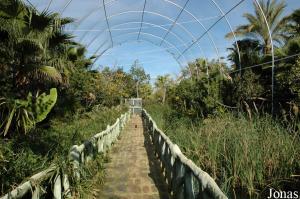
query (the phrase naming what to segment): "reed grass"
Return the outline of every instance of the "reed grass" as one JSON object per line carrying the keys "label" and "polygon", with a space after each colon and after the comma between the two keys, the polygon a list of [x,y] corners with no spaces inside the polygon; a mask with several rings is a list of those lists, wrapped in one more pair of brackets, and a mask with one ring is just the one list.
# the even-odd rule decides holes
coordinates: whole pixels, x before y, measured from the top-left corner
{"label": "reed grass", "polygon": [[233,198],[263,198],[270,188],[295,190],[299,189],[300,181],[292,175],[299,175],[300,167],[300,147],[299,134],[290,134],[280,123],[275,121],[269,116],[264,116],[256,117],[251,121],[241,115],[236,116],[231,113],[222,113],[224,114],[209,117],[203,120],[192,121],[187,117],[181,115],[167,106],[157,105],[151,105],[146,108],[160,127],[182,150],[184,154],[191,159],[201,168],[206,171],[214,178],[225,192]]}

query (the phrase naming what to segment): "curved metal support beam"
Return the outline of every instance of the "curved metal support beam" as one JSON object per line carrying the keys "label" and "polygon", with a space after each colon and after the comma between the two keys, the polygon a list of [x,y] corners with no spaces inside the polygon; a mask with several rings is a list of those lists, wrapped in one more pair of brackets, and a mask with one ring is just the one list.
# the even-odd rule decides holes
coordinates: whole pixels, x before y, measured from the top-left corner
{"label": "curved metal support beam", "polygon": [[198,43],[209,31],[210,30],[220,21],[227,15],[231,12],[243,2],[246,0],[240,0],[239,2],[228,11],[213,24],[199,37],[191,44],[190,43],[189,47],[184,50],[182,54],[183,54],[188,50],[194,45]]}
{"label": "curved metal support beam", "polygon": [[59,12],[61,16],[63,13],[70,4],[71,4],[72,0],[69,0],[64,6],[62,10]]}
{"label": "curved metal support beam", "polygon": [[[163,0],[181,9],[181,11],[179,15],[177,17],[175,21],[171,19],[166,16],[156,13],[158,15],[166,17],[173,23],[172,27],[170,29],[175,25],[179,17],[183,11],[187,12],[190,15],[197,21],[197,23],[201,25],[208,35],[212,43],[213,44],[219,60],[220,58],[220,57],[218,49],[215,44],[214,40],[207,29],[205,27],[198,19],[197,17],[196,17],[190,12],[186,9],[185,8],[189,0],[187,0],[186,4],[183,7],[178,4],[168,0]],[[191,32],[190,32],[181,25],[179,24],[177,25],[180,27],[194,40],[196,39]],[[119,13],[116,15],[113,15],[115,16],[119,16],[118,15],[133,12],[142,12],[140,11],[126,11],[128,12]],[[145,0],[143,12],[142,10],[143,16],[145,12],[145,7],[146,1],[146,0]],[[64,9],[70,4],[72,0],[69,0],[69,1],[65,7]],[[155,12],[151,12],[147,11],[146,12],[147,13],[155,14]],[[106,19],[113,17],[113,16],[110,16],[111,17],[106,17]],[[105,7],[105,4],[103,1],[103,7]],[[111,41],[112,39],[111,33],[110,31]],[[167,33],[164,37],[164,38],[167,36],[168,32]],[[89,15],[84,18],[86,18],[91,15]],[[199,47],[200,47],[198,44],[196,45]],[[107,5],[109,2],[106,3]],[[163,42],[162,40],[161,45]],[[81,20],[82,21],[85,19]]]}
{"label": "curved metal support beam", "polygon": [[271,93],[271,110],[273,116],[274,114],[274,92],[275,74],[275,62],[274,49],[274,45],[273,41],[272,34],[267,18],[258,0],[253,0],[256,5],[257,5],[260,10],[262,14],[267,27],[270,40],[271,44],[271,48],[272,62],[272,72]]}
{"label": "curved metal support beam", "polygon": [[[159,28],[166,31],[169,30],[163,27],[163,26],[147,22],[143,22],[142,24],[144,24]],[[187,44],[175,33],[171,31],[170,34],[172,34],[175,38],[176,36],[176,39],[180,41],[182,45],[185,45],[183,46],[187,47]],[[101,34],[100,32],[98,36],[97,34],[87,45],[88,48],[99,36],[100,35],[102,34],[107,31],[107,29],[102,31],[101,30]],[[134,24],[138,23],[138,24],[141,22],[127,22],[123,23],[117,24],[111,27],[113,29],[115,27],[116,27],[129,24]],[[203,49],[200,50],[203,51]]]}
{"label": "curved metal support beam", "polygon": [[[123,14],[132,13],[138,13],[142,12],[143,14],[146,13],[151,14],[162,17],[174,23],[174,20],[166,16],[159,13],[153,12],[151,12],[143,10],[144,11],[128,11],[124,12],[109,16],[108,19],[112,17],[118,16]],[[173,2],[168,0],[163,0],[166,1],[168,3],[172,4],[186,12],[193,17],[193,19],[197,21],[198,25],[199,23],[203,29],[206,30],[206,29],[202,23],[190,12],[184,8],[177,4]],[[181,24],[177,24],[180,28],[184,30],[192,39],[192,41],[196,40],[196,39],[193,34],[189,31],[183,26]],[[209,32],[208,34],[209,38],[214,46],[218,59],[219,61],[220,57],[219,52],[213,39]],[[81,41],[82,41],[84,37],[88,34],[88,32],[84,34],[80,40]],[[201,46],[197,44],[197,46],[203,54],[203,50],[199,47]],[[112,1],[105,3],[107,4],[115,1],[117,0],[113,0]],[[93,24],[91,28],[95,26],[97,24]],[[88,17],[87,15],[86,18]]]}
{"label": "curved metal support beam", "polygon": [[[213,38],[209,31],[203,24],[201,21],[200,22],[196,16],[195,16],[190,12],[186,9],[183,9],[183,10],[193,18],[204,30],[207,34],[212,44],[213,45],[217,55],[218,59],[219,60],[220,60],[220,56],[219,51]],[[163,0],[165,1],[181,9],[182,9],[182,8],[183,7],[178,4],[168,0]],[[197,40],[195,39],[197,38],[193,38],[193,41]],[[198,43],[197,46],[199,46]]]}
{"label": "curved metal support beam", "polygon": [[[173,23],[176,21],[172,19],[165,15],[161,14],[157,12],[148,11],[144,11],[144,12],[144,13],[151,14],[155,16],[158,16],[163,18]],[[109,16],[108,19],[119,16],[124,14],[135,13],[142,13],[143,11],[123,11],[125,12],[122,12]],[[179,27],[187,33],[190,37],[195,38],[192,33],[185,28],[185,27],[180,24],[178,24]]]}
{"label": "curved metal support beam", "polygon": [[45,10],[48,10],[49,9],[51,5],[53,0],[50,0]]}
{"label": "curved metal support beam", "polygon": [[104,6],[104,5],[109,6],[109,4],[115,2],[119,0],[112,0],[105,3],[106,4],[101,5],[97,8],[96,8],[87,14],[85,15],[80,19],[79,20],[76,26],[75,27],[75,28],[72,33],[81,25],[81,23],[93,14]]}
{"label": "curved metal support beam", "polygon": [[160,47],[169,33],[173,28],[176,24],[182,13],[185,9],[185,8],[190,0],[187,0],[183,7],[181,9],[179,13],[174,21],[166,33],[163,37],[163,39],[160,44]]}
{"label": "curved metal support beam", "polygon": [[[118,43],[117,42],[115,46],[117,45],[121,45],[125,43],[137,42],[141,41],[149,43],[155,46],[159,47],[161,47],[156,44],[150,41],[145,39],[140,39],[142,40],[135,40],[127,41]],[[165,51],[173,57],[176,62],[177,62],[181,69],[185,68],[184,67],[179,61],[180,60],[177,60],[173,53],[172,53],[167,50],[163,50]],[[99,56],[98,55],[94,62],[93,65],[94,65],[99,58],[108,50],[112,48],[111,46],[105,49],[105,50],[101,52]]]}
{"label": "curved metal support beam", "polygon": [[112,34],[110,29],[110,25],[109,25],[107,13],[105,4],[105,0],[103,0],[103,7],[105,15],[106,23],[109,31],[111,43],[112,47],[114,45],[112,37]]}
{"label": "curved metal support beam", "polygon": [[[164,38],[148,33],[140,32],[141,33],[139,34],[148,36],[161,40]],[[171,43],[166,41],[166,43],[177,51],[179,55],[181,53],[179,49],[174,45]],[[131,33],[127,33],[122,35],[117,36],[117,37],[129,35],[134,34],[138,34],[139,32],[129,32]],[[179,59],[175,58],[175,57],[174,55],[174,59],[178,61],[179,63]],[[183,54],[183,58],[185,59],[186,62],[187,60],[186,58]],[[97,54],[99,52],[97,51],[93,54]],[[151,43],[155,45],[157,45],[152,42]],[[156,46],[160,47],[159,45]],[[171,52],[170,54],[172,54]]]}
{"label": "curved metal support beam", "polygon": [[[155,12],[148,11],[144,11],[145,14],[146,13],[161,17],[171,22],[174,22],[174,20],[162,14]],[[125,12],[121,12],[114,15],[108,16],[108,19],[118,16],[125,14],[132,13],[142,13],[143,11],[123,11]],[[192,33],[183,26],[180,24],[178,24],[179,27],[186,32],[189,36],[190,37],[191,37],[193,41],[196,40],[196,39]],[[215,45],[215,49],[217,53],[218,57],[219,59],[220,57],[218,51],[218,50]],[[200,45],[197,44],[197,46],[200,50],[201,49]]]}
{"label": "curved metal support beam", "polygon": [[[141,35],[144,35],[148,36],[161,40],[163,40],[163,38],[161,37],[150,33],[140,32]],[[173,44],[169,42],[166,41],[167,44],[173,48],[179,53],[177,54],[181,54],[180,50]],[[128,33],[116,36],[116,37],[120,37],[128,35],[137,34],[139,34],[139,32],[131,32],[129,33]],[[97,54],[97,50],[96,52],[93,54]]]}
{"label": "curved metal support beam", "polygon": [[231,31],[231,32],[233,35],[237,49],[239,62],[239,67],[238,65],[240,72],[241,75],[241,69],[242,71],[241,65],[242,61],[241,63],[241,56],[239,46],[237,40],[237,38],[235,32],[234,32],[232,27],[227,17],[224,12],[219,5],[215,0],[211,0],[213,3],[224,17]]}
{"label": "curved metal support beam", "polygon": [[[198,25],[199,23],[203,29],[206,30],[205,26],[201,23],[201,21],[190,12],[186,9],[178,4],[168,0],[163,0],[166,1],[166,2],[176,6],[177,7],[181,9],[190,15],[193,19],[197,21]],[[214,46],[215,50],[217,54],[218,59],[220,59],[220,57],[218,49],[212,37],[208,31],[207,30],[209,38]],[[187,32],[186,29],[185,30],[185,33],[186,31],[190,37],[191,37],[193,41],[196,39],[191,32]],[[80,23],[91,15],[94,11],[93,11],[88,15],[84,17],[86,18],[79,21],[81,21]],[[86,32],[80,40],[81,42],[83,38],[84,38],[87,33]],[[111,2],[117,1],[116,0],[112,0],[112,1],[105,3],[107,4]],[[180,25],[180,28],[184,28],[182,25],[178,24],[179,27]],[[174,23],[174,20],[170,19],[172,20],[170,21]],[[196,45],[199,47],[201,47],[198,44]],[[143,14],[145,13],[143,9]],[[92,25],[94,26],[90,28],[92,28],[96,25]],[[78,24],[77,28],[79,26]],[[157,14],[159,14],[158,12]],[[153,15],[153,12],[152,13]]]}
{"label": "curved metal support beam", "polygon": [[140,26],[139,33],[137,39],[138,41],[140,37],[140,33],[142,29],[144,18],[144,13],[147,1],[148,0],[145,0],[144,3],[142,17]]}

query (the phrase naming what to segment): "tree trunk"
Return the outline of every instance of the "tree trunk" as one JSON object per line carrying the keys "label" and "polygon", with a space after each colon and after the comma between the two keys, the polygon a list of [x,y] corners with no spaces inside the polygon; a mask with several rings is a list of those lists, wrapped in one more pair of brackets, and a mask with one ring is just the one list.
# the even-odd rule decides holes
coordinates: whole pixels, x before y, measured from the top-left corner
{"label": "tree trunk", "polygon": [[163,92],[163,98],[162,103],[164,104],[165,103],[166,95],[166,87],[162,88],[164,89]]}
{"label": "tree trunk", "polygon": [[136,95],[138,99],[139,97],[139,82],[137,80],[136,87]]}

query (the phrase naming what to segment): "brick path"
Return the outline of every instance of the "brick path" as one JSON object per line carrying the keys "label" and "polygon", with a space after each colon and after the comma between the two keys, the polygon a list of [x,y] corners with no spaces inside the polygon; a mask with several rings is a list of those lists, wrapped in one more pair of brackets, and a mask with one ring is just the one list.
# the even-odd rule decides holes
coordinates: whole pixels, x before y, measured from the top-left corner
{"label": "brick path", "polygon": [[148,135],[144,133],[140,116],[133,115],[127,126],[121,135],[121,139],[115,144],[109,154],[111,161],[105,165],[106,171],[106,176],[105,183],[101,189],[97,198],[110,199],[168,199],[167,189],[160,171],[159,163],[155,157],[153,149]]}

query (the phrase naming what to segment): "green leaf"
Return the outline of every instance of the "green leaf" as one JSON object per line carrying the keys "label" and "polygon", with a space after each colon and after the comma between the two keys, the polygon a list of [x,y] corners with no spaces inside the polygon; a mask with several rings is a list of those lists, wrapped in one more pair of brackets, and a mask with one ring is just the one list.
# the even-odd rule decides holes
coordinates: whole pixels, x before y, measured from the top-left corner
{"label": "green leaf", "polygon": [[13,118],[14,115],[16,110],[15,105],[10,113],[10,115],[6,123],[6,125],[4,131],[4,135],[5,137],[11,125]]}
{"label": "green leaf", "polygon": [[37,97],[36,102],[33,106],[35,113],[36,119],[35,117],[36,122],[40,122],[44,120],[55,104],[57,100],[57,92],[56,88],[52,88],[49,95],[47,95],[44,93]]}

